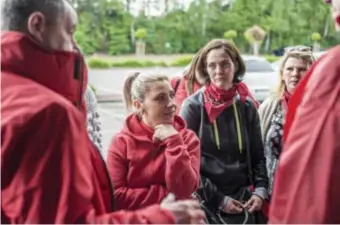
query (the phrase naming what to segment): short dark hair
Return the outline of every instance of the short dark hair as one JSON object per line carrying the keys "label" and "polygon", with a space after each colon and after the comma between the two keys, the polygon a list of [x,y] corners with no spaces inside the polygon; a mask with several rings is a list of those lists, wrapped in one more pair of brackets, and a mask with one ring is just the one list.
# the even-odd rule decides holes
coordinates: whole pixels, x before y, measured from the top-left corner
{"label": "short dark hair", "polygon": [[63,12],[65,7],[65,0],[4,0],[2,4],[1,11],[1,17],[2,23],[1,30],[20,31],[26,31],[27,20],[31,14],[38,11],[45,15],[48,24],[54,24],[57,20],[59,18],[59,14]]}

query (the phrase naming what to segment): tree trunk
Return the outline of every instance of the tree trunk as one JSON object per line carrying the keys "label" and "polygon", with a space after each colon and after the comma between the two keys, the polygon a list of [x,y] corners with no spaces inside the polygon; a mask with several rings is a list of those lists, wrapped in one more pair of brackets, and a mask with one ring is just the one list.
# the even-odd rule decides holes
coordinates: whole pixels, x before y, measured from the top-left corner
{"label": "tree trunk", "polygon": [[253,45],[252,43],[253,49],[253,53],[255,56],[259,56],[259,52],[261,43],[262,42],[254,41]]}
{"label": "tree trunk", "polygon": [[319,43],[315,41],[313,44],[313,51],[315,52],[319,52],[320,50],[320,44]]}
{"label": "tree trunk", "polygon": [[141,40],[137,40],[139,41],[136,41],[136,45],[135,52],[136,55],[143,55],[141,56],[145,55],[145,42]]}

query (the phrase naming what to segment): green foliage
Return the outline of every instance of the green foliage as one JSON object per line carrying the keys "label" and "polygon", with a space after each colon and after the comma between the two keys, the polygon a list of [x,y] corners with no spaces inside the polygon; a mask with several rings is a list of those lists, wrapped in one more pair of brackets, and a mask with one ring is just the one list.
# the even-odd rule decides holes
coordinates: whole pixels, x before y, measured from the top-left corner
{"label": "green foliage", "polygon": [[[182,67],[186,66],[191,63],[191,61],[193,57],[193,55],[186,55],[178,58],[168,65],[168,64],[162,61],[140,60],[134,60],[114,61],[97,57],[93,57],[88,59],[88,64],[89,68],[96,69],[106,69],[114,67],[127,68],[136,68],[157,67],[168,67],[166,66]],[[273,62],[279,59],[280,57],[275,56],[271,55],[266,55],[264,56],[269,62]]]}
{"label": "green foliage", "polygon": [[313,34],[312,32],[311,39],[313,42],[319,42],[321,40],[321,36],[320,33],[316,32],[314,32]]}
{"label": "green foliage", "polygon": [[94,85],[89,83],[89,85],[94,94],[96,95],[96,89]]}
{"label": "green foliage", "polygon": [[244,31],[244,38],[249,42],[247,43],[252,44],[255,40],[253,36],[252,37],[251,33],[246,31],[245,33]]}
{"label": "green foliage", "polygon": [[271,63],[276,61],[280,59],[280,57],[272,55],[266,55],[264,56],[267,61]]}
{"label": "green foliage", "polygon": [[[159,17],[145,16],[143,12],[136,16],[131,15],[127,10],[128,6],[134,0],[71,0],[77,4],[77,10],[79,17],[79,23],[75,37],[85,54],[91,54],[97,52],[113,55],[134,53],[136,39],[145,41],[147,54],[164,54],[195,53],[206,43],[211,39],[224,37],[233,40],[239,49],[244,53],[251,51],[250,45],[255,37],[244,36],[245,31],[255,25],[259,26],[267,33],[263,42],[261,52],[268,53],[275,49],[287,46],[312,43],[314,39],[311,30],[324,36],[319,40],[323,46],[330,46],[339,43],[339,36],[336,35],[330,14],[329,7],[320,0],[236,0],[230,1],[212,0],[199,0],[193,1],[186,11],[182,5],[183,1],[177,0],[176,7]],[[268,38],[268,46],[264,44]],[[235,39],[235,32],[239,36]],[[324,35],[324,30],[329,31]]]}
{"label": "green foliage", "polygon": [[158,62],[143,60],[125,60],[127,61],[116,62],[112,62],[111,66],[114,67],[132,67],[136,68],[143,67],[150,67],[163,66],[161,67],[167,66],[166,63],[162,62]]}
{"label": "green foliage", "polygon": [[186,66],[191,63],[193,56],[187,55],[189,56],[184,56],[180,57],[172,62],[170,65],[171,66]]}
{"label": "green foliage", "polygon": [[145,39],[147,35],[147,30],[145,29],[142,28],[138,29],[135,33],[135,37],[140,40],[144,40]]}
{"label": "green foliage", "polygon": [[93,57],[88,59],[88,64],[89,68],[96,69],[106,69],[114,67],[130,68],[132,67],[136,68],[151,67],[166,67],[168,66],[165,62],[161,61],[140,60],[135,60],[115,61],[111,61],[106,59]]}
{"label": "green foliage", "polygon": [[229,30],[225,32],[224,33],[224,38],[229,39],[233,39],[237,37],[237,31],[233,30]]}
{"label": "green foliage", "polygon": [[130,43],[129,38],[125,29],[120,29],[116,28],[118,29],[110,29],[110,33],[109,31],[110,37],[108,49],[108,53],[111,55],[117,55],[130,53],[132,49]]}
{"label": "green foliage", "polygon": [[89,68],[93,68],[104,69],[110,68],[110,62],[104,59],[96,58],[90,58],[87,63]]}

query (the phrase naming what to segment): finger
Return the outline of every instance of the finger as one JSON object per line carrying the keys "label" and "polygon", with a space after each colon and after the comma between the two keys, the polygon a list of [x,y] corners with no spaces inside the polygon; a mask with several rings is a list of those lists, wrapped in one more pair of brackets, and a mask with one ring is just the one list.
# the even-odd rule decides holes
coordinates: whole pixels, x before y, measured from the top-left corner
{"label": "finger", "polygon": [[250,208],[254,203],[254,199],[252,198],[248,200],[243,206],[245,208]]}
{"label": "finger", "polygon": [[173,193],[169,193],[162,201],[162,203],[170,203],[175,201],[175,195]]}
{"label": "finger", "polygon": [[153,138],[153,141],[157,141],[159,138],[159,132],[160,131],[156,130],[155,131],[152,138]]}
{"label": "finger", "polygon": [[240,208],[235,205],[231,205],[230,207],[230,211],[233,215],[234,214],[242,212],[242,208]]}
{"label": "finger", "polygon": [[192,209],[197,209],[195,210],[200,209],[201,209],[201,207],[198,201],[194,200],[184,200],[183,203],[184,204],[189,208]]}
{"label": "finger", "polygon": [[205,214],[203,210],[199,209],[200,210],[189,210],[188,214],[190,215],[191,219],[191,220],[196,222],[200,221],[205,218]]}
{"label": "finger", "polygon": [[203,219],[199,221],[198,224],[206,224],[205,220]]}
{"label": "finger", "polygon": [[257,202],[256,200],[256,203],[258,210],[262,208],[263,202],[262,200],[258,200]]}
{"label": "finger", "polygon": [[243,208],[243,204],[240,202],[236,200],[234,200],[233,203],[238,207],[239,207]]}
{"label": "finger", "polygon": [[163,124],[159,124],[155,126],[154,125],[154,129],[155,131],[161,129],[163,126]]}
{"label": "finger", "polygon": [[252,204],[250,208],[248,210],[249,213],[253,213],[256,209],[257,204]]}

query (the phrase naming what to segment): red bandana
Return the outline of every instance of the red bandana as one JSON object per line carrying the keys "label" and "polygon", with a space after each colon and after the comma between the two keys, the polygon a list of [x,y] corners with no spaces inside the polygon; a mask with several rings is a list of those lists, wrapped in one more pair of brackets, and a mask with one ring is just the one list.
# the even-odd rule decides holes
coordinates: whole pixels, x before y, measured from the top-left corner
{"label": "red bandana", "polygon": [[213,84],[211,82],[206,88],[203,93],[204,99],[205,109],[209,118],[210,123],[213,123],[216,118],[228,107],[234,102],[234,98],[239,92],[240,98],[243,102],[244,101],[247,95],[242,90],[240,94],[239,90],[238,85],[234,85],[230,90],[225,90],[221,88],[217,87]]}
{"label": "red bandana", "polygon": [[282,99],[282,104],[284,108],[284,110],[287,110],[288,108],[288,104],[291,97],[291,94],[287,91],[285,91]]}

